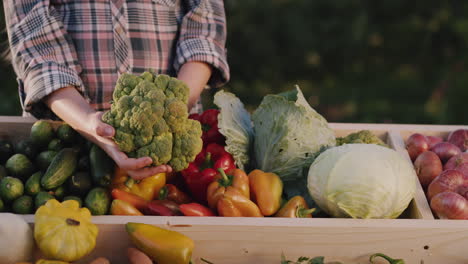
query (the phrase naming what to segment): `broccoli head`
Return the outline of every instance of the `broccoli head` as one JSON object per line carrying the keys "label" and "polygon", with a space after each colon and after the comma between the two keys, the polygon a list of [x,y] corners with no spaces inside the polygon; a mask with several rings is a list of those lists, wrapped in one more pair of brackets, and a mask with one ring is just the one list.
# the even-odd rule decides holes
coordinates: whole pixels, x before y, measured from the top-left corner
{"label": "broccoli head", "polygon": [[388,147],[388,145],[383,142],[383,141],[368,130],[363,130],[350,134],[345,137],[342,137],[336,138],[336,144],[337,146],[345,144],[376,144],[381,146]]}
{"label": "broccoli head", "polygon": [[187,106],[189,90],[185,83],[167,75],[156,75],[150,72],[146,72],[138,76],[126,73],[121,75],[117,82],[113,95],[113,100],[110,110],[103,117],[103,121],[113,126],[116,132],[114,139],[119,148],[129,156],[137,158],[147,156],[151,157],[155,166],[169,163],[176,172],[187,168],[189,163],[193,161],[202,148],[202,131],[200,123],[195,120],[188,119],[188,110]]}

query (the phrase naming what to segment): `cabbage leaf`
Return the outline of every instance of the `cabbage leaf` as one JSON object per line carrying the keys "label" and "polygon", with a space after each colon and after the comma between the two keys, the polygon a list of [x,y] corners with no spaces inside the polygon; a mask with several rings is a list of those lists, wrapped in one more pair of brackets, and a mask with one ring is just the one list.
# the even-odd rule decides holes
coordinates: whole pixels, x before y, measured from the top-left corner
{"label": "cabbage leaf", "polygon": [[248,166],[250,159],[250,154],[251,146],[253,146],[253,129],[250,115],[245,108],[242,102],[234,94],[221,90],[214,95],[214,102],[220,109],[220,113],[218,116],[218,125],[220,133],[226,137],[226,151],[230,153],[233,157],[237,166],[243,170]]}
{"label": "cabbage leaf", "polygon": [[327,121],[311,107],[307,102],[298,86],[297,85],[295,90],[276,95],[268,95],[264,97],[260,105],[255,111],[252,116],[254,127],[254,146],[253,150],[255,155],[256,167],[264,171],[272,172],[278,174],[283,181],[295,180],[300,178],[303,174],[303,169],[309,167],[315,158],[315,153],[327,146],[334,146],[336,143],[333,130],[329,127]]}

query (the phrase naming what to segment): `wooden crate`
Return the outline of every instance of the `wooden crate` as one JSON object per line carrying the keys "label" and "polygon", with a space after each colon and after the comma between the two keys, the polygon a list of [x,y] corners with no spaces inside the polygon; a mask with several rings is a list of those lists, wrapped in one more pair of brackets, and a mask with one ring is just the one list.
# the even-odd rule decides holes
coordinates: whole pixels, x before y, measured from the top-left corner
{"label": "wooden crate", "polygon": [[[368,263],[368,256],[374,253],[381,252],[391,256],[405,259],[408,264],[424,264],[438,263],[453,264],[468,263],[468,254],[466,250],[468,242],[468,221],[434,220],[419,182],[415,197],[408,208],[400,219],[340,219],[324,218],[302,219],[261,218],[189,217],[125,216],[101,216],[93,217],[93,222],[97,224],[100,230],[96,249],[87,257],[76,263],[88,263],[90,259],[101,256],[109,258],[113,264],[126,263],[125,248],[131,245],[123,225],[128,222],[136,222],[152,224],[184,233],[194,239],[196,246],[194,253],[195,263],[201,263],[200,258],[202,257],[214,263],[279,263],[282,251],[291,261],[300,256],[325,256],[327,261],[342,261],[346,263]],[[384,140],[410,162],[404,146],[404,140],[400,131],[411,131],[415,129],[430,130],[437,126],[421,126],[385,124],[348,124],[330,123],[331,127],[335,130],[337,136],[343,136],[362,129],[370,130]],[[26,138],[33,120],[13,117],[0,118],[0,136],[13,135]],[[25,219],[33,225],[35,218],[31,215],[25,215]],[[444,126],[447,132],[460,127],[457,126]]]}

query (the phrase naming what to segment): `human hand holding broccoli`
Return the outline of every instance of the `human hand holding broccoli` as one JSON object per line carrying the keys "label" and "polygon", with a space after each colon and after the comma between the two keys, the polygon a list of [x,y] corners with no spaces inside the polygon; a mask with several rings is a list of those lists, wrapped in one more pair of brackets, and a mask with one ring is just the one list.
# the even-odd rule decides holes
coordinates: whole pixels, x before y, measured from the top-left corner
{"label": "human hand holding broccoli", "polygon": [[90,115],[90,124],[95,132],[97,137],[94,138],[98,141],[96,143],[114,160],[119,167],[126,171],[133,178],[137,180],[159,173],[168,173],[172,171],[171,167],[167,165],[151,166],[153,162],[150,157],[130,158],[123,152],[119,148],[112,138],[115,136],[115,129],[111,126],[103,122],[102,119],[103,112],[97,112]]}
{"label": "human hand holding broccoli", "polygon": [[118,81],[114,91],[111,110],[106,113],[96,112],[75,88],[70,86],[58,90],[50,95],[44,102],[61,118],[86,138],[101,147],[122,169],[127,170],[129,175],[138,180],[162,172],[180,171],[188,167],[189,163],[193,161],[202,148],[203,143],[201,138],[202,132],[200,122],[188,118],[189,88],[184,82],[166,75],[155,75],[147,71],[139,76],[128,74],[122,74]]}
{"label": "human hand holding broccoli", "polygon": [[[114,128],[115,132],[112,138],[117,145],[119,150],[126,153],[125,158],[133,158],[139,162],[141,158],[150,157],[152,165],[158,168],[168,168],[160,166],[169,165],[174,171],[180,171],[188,167],[189,163],[193,161],[202,148],[203,143],[201,138],[202,130],[199,122],[188,118],[188,112],[189,88],[184,82],[164,74],[156,75],[150,72],[146,72],[138,76],[126,73],[121,75],[117,82],[113,95],[113,102],[110,110],[102,116],[102,120]],[[97,125],[97,130],[103,135],[110,136],[106,132],[110,126]],[[118,156],[113,158],[118,160]],[[133,177],[136,175],[129,174]]]}
{"label": "human hand holding broccoli", "polygon": [[145,157],[137,158],[130,158],[119,149],[112,138],[115,132],[114,128],[102,122],[101,118],[102,112],[96,112],[77,90],[74,86],[69,86],[60,89],[49,95],[44,101],[54,113],[78,132],[90,141],[96,144],[101,148],[121,167],[129,170],[129,175],[137,179],[144,178],[162,172],[169,172],[173,170],[168,166],[147,167],[152,163],[151,158]]}

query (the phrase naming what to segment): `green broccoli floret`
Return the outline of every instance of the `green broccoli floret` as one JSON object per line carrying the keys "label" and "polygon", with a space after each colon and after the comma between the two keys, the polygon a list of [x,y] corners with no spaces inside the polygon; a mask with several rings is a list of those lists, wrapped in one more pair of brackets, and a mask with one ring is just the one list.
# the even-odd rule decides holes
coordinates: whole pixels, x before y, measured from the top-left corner
{"label": "green broccoli floret", "polygon": [[345,144],[360,144],[358,143],[367,144],[375,144],[386,147],[390,147],[388,145],[383,142],[383,141],[368,130],[362,130],[357,132],[353,133],[350,134],[345,137],[340,137],[336,138],[336,144],[337,146]]}
{"label": "green broccoli floret", "polygon": [[137,76],[126,73],[121,75],[117,82],[113,95],[113,100],[110,110],[103,117],[103,121],[113,126],[116,131],[114,139],[119,148],[130,157],[138,158],[147,156],[151,157],[155,166],[166,164],[171,165],[176,172],[187,168],[189,163],[193,161],[202,148],[202,130],[199,122],[188,118],[188,110],[187,106],[189,90],[184,82],[166,75],[155,75],[149,71]]}

